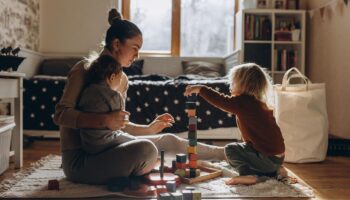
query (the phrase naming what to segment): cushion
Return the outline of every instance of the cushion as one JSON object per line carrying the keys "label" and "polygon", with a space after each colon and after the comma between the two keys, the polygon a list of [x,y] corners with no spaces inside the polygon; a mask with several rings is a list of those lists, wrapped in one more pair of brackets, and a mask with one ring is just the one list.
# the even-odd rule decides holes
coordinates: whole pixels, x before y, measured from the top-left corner
{"label": "cushion", "polygon": [[138,75],[142,75],[143,73],[143,68],[144,60],[142,59],[138,60],[137,60],[133,62],[130,66],[126,68],[125,66],[123,69],[124,73],[128,76]]}
{"label": "cushion", "polygon": [[41,75],[60,76],[67,76],[68,73],[73,66],[78,62],[84,58],[59,58],[57,59],[44,59],[40,66],[38,74]]}
{"label": "cushion", "polygon": [[182,61],[182,66],[184,75],[185,74],[192,74],[199,75],[207,77],[220,77],[224,75],[224,67],[223,65],[219,63],[215,63],[204,61]]}

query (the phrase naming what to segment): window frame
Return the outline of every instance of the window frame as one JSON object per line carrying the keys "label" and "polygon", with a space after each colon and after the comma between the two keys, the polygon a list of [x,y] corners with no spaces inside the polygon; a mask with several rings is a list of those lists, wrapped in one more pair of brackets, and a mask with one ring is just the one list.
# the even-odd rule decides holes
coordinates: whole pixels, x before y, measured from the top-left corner
{"label": "window frame", "polygon": [[[144,55],[155,56],[153,55],[165,56],[169,55],[174,56],[180,56],[181,34],[181,0],[172,0],[172,13],[171,18],[172,16],[171,23],[171,45],[170,52],[166,51],[141,51],[140,54]],[[132,0],[122,0],[122,14],[124,18],[129,20],[130,18],[130,1]],[[234,21],[233,30],[235,30],[235,16],[238,11],[238,0],[234,0],[235,2],[234,17]],[[235,37],[235,31],[233,31],[233,46],[235,50],[235,42],[236,44]]]}

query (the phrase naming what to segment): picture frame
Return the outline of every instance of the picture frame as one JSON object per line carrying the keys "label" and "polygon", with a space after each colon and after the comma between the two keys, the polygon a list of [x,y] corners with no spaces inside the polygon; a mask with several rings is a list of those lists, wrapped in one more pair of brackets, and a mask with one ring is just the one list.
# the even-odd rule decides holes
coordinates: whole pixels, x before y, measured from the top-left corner
{"label": "picture frame", "polygon": [[287,5],[286,3],[287,9],[291,9],[294,10],[299,9],[299,0],[287,0]]}
{"label": "picture frame", "polygon": [[277,9],[286,9],[286,0],[275,0],[274,3],[274,8]]}

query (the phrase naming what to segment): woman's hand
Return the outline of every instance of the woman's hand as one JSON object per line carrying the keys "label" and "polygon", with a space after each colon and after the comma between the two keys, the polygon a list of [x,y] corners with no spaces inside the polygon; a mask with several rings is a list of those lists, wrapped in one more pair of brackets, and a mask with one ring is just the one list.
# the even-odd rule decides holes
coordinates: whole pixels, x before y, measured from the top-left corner
{"label": "woman's hand", "polygon": [[166,114],[159,115],[159,116],[155,118],[155,120],[148,125],[149,132],[153,134],[155,134],[161,132],[164,128],[171,127],[172,125],[175,121],[172,115],[168,113],[164,113]]}
{"label": "woman's hand", "polygon": [[185,93],[184,91],[184,96],[189,96],[193,94],[196,94],[197,95],[200,91],[201,88],[206,86],[202,85],[188,85],[186,88]]}
{"label": "woman's hand", "polygon": [[106,118],[105,123],[107,128],[113,131],[123,129],[127,123],[129,123],[129,117],[130,113],[126,111],[114,111],[106,115]]}

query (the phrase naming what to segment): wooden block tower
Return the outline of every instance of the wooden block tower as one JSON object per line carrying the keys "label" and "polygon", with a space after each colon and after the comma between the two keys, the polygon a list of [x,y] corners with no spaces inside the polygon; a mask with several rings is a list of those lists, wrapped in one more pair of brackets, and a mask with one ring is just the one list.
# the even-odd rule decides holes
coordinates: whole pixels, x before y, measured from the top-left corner
{"label": "wooden block tower", "polygon": [[[200,170],[198,169],[197,160],[197,127],[196,106],[197,95],[192,95],[188,97],[188,101],[186,103],[186,111],[189,119],[188,134],[189,146],[188,144],[187,151],[188,155],[187,157],[186,154],[181,153],[176,155],[176,160],[173,160],[172,166],[175,168],[175,174],[181,176],[179,177],[194,178],[200,175]],[[187,158],[188,157],[188,162],[186,165]]]}
{"label": "wooden block tower", "polygon": [[186,169],[186,177],[193,178],[199,176],[200,171],[199,170],[197,164],[197,126],[196,107],[196,103],[197,97],[194,93],[192,95],[188,97],[188,101],[186,103],[186,110],[189,120],[189,126],[188,135],[189,145],[187,150],[188,154],[188,167],[190,167]]}

